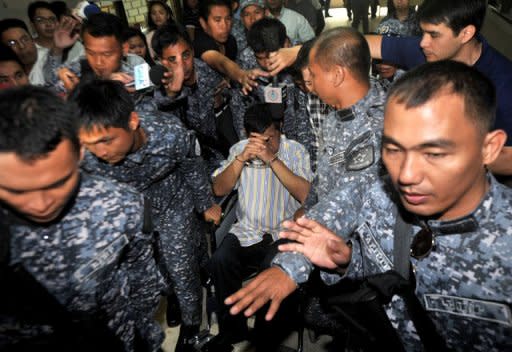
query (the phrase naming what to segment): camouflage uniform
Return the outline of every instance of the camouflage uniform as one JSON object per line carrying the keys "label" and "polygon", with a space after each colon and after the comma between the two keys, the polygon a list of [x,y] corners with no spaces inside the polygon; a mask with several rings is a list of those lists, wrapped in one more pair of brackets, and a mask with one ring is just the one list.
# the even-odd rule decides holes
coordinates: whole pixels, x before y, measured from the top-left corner
{"label": "camouflage uniform", "polygon": [[[295,140],[303,145],[311,156],[313,153],[313,145],[314,137],[307,110],[307,93],[302,92],[294,83],[293,79],[290,74],[283,72],[278,74],[278,82],[287,84],[287,95],[286,106],[282,128],[282,133],[289,139]],[[231,109],[233,113],[233,121],[236,131],[239,135],[240,139],[245,139],[244,118],[247,107],[258,102],[264,102],[264,87],[270,84],[271,81],[263,77],[258,80],[259,85],[246,97],[239,89],[232,89]],[[248,69],[260,66],[256,65],[251,67],[251,53],[254,58],[254,62],[256,62],[252,49],[248,47],[244,51],[243,55],[246,59],[240,63],[242,68]]]}
{"label": "camouflage uniform", "polygon": [[415,9],[410,6],[408,16],[404,21],[401,21],[397,18],[393,16],[387,16],[381,21],[376,30],[376,32],[383,35],[400,36],[420,36],[422,33],[417,18]]}
{"label": "camouflage uniform", "polygon": [[247,39],[246,34],[246,30],[242,23],[240,19],[237,19],[233,18],[233,22],[231,30],[231,35],[235,38],[237,45],[238,51],[238,55],[246,48],[248,47]]}
{"label": "camouflage uniform", "polygon": [[[67,68],[80,78],[82,75],[82,62],[87,61],[85,56],[81,56],[70,62],[62,65],[59,58],[49,55],[44,70],[46,85],[50,87],[59,94],[68,93],[58,75],[58,70],[62,68]],[[121,60],[121,64],[118,72],[121,72],[129,74],[133,76],[134,67],[145,62],[143,58],[133,54],[128,54]],[[138,99],[141,93],[136,93]]]}
{"label": "camouflage uniform", "polygon": [[[144,211],[142,196],[130,188],[103,178],[82,174],[79,187],[58,221],[42,225],[12,217],[9,228],[11,233],[11,265],[20,264],[58,300],[69,311],[103,318],[114,333],[123,343],[126,351],[135,351],[135,337],[140,336],[148,345],[148,350],[155,351],[159,349],[164,337],[160,328],[153,318],[159,299],[159,295],[164,286],[153,256],[152,244],[153,236],[142,232]],[[0,216],[11,216],[7,211],[0,208]]]}
{"label": "camouflage uniform", "polygon": [[[194,86],[184,86],[178,95],[174,97],[168,97],[165,93],[159,90],[155,90],[152,98],[146,97],[142,103],[137,104],[136,110],[140,111],[153,112],[159,110],[168,112],[178,115],[187,128],[195,131],[201,146],[203,153],[203,157],[207,163],[208,175],[221,165],[219,164],[224,160],[224,156],[212,146],[215,146],[218,138],[216,126],[216,119],[214,106],[216,89],[223,81],[223,77],[201,60],[195,58],[194,63],[197,82]],[[225,92],[221,92],[217,94],[225,94]]]}
{"label": "camouflage uniform", "polygon": [[213,198],[205,169],[201,158],[197,157],[199,150],[193,134],[175,122],[175,117],[168,115],[167,120],[164,119],[166,114],[155,114],[139,113],[141,127],[146,132],[147,142],[139,150],[129,155],[120,163],[112,165],[103,162],[90,153],[86,154],[82,166],[86,171],[107,176],[135,187],[151,200],[156,228],[160,235],[160,258],[172,283],[181,308],[183,322],[187,325],[199,325],[201,321],[201,287],[199,275],[199,260],[205,260],[206,251],[204,233],[200,236],[195,226],[197,222],[194,207],[198,213],[202,213],[213,205]]}
{"label": "camouflage uniform", "polygon": [[310,208],[320,199],[328,195],[331,191],[345,187],[349,184],[355,182],[371,185],[377,178],[381,170],[380,152],[383,123],[383,113],[386,94],[381,84],[372,79],[370,89],[365,97],[349,108],[331,112],[324,121],[321,128],[322,149],[318,151],[317,174],[310,192],[306,201],[306,207]]}
{"label": "camouflage uniform", "polygon": [[[512,218],[510,211],[512,204],[512,191],[496,181],[493,176],[489,175],[490,187],[477,208],[471,213],[454,221],[429,220],[426,224],[435,234],[436,248],[423,260],[411,259],[416,278],[416,294],[450,349],[464,351],[512,351],[512,315],[510,309],[512,302]],[[364,277],[393,269],[393,238],[397,199],[397,195],[388,179],[384,178],[368,189],[356,184],[331,195],[326,201],[322,201],[309,212],[308,216],[322,223],[342,237],[352,242],[352,258],[346,277]],[[406,313],[402,298],[395,297],[386,308],[389,318],[399,334],[407,351],[423,350],[413,325]],[[280,253],[273,261],[285,269],[296,282],[304,282],[312,268],[309,261],[298,253]],[[329,284],[339,281],[340,275],[323,273],[324,280]],[[411,235],[420,229],[420,220],[415,219]]]}

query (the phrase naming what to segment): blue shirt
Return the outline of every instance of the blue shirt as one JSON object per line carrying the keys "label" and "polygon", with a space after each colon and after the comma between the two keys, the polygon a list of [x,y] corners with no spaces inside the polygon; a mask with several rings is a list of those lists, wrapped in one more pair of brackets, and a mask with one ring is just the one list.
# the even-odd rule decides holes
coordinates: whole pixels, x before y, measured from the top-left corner
{"label": "blue shirt", "polygon": [[[497,129],[504,129],[509,137],[506,143],[507,147],[512,145],[512,62],[493,48],[481,35],[477,37],[482,44],[482,52],[474,67],[489,78],[494,84],[496,89],[497,105],[496,119],[494,127]],[[407,69],[417,66],[426,62],[426,60],[420,45],[421,37],[400,38],[383,36],[381,51],[383,60],[397,64]]]}

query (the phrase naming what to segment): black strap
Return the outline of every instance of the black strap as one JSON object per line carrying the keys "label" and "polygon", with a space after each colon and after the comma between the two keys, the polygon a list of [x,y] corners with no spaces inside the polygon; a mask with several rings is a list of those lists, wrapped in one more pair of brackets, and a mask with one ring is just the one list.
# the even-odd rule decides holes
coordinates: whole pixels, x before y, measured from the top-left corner
{"label": "black strap", "polygon": [[409,280],[410,267],[409,250],[410,252],[411,235],[412,225],[405,222],[398,209],[396,211],[396,219],[394,229],[394,267],[395,271],[399,273],[405,280]]}
{"label": "black strap", "polygon": [[152,220],[152,213],[151,202],[149,198],[144,197],[144,204],[143,223],[142,232],[146,234],[151,234],[154,230],[154,228]]}
{"label": "black strap", "polygon": [[438,333],[434,324],[416,295],[414,291],[414,286],[411,281],[414,281],[414,275],[411,275],[410,250],[412,224],[405,222],[399,210],[396,210],[396,220],[394,230],[394,264],[395,270],[409,283],[406,285],[401,285],[400,294],[404,301],[408,312],[424,347],[425,351],[449,351],[443,338]]}

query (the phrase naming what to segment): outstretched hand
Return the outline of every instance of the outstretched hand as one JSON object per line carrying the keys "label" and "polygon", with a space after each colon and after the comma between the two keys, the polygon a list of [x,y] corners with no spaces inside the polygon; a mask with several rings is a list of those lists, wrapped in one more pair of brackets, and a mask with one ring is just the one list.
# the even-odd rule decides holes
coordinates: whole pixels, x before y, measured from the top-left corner
{"label": "outstretched hand", "polygon": [[67,16],[63,16],[57,25],[53,36],[54,46],[58,49],[62,50],[66,48],[70,47],[76,43],[80,36],[79,32],[75,31],[75,29],[78,23],[73,17]]}
{"label": "outstretched hand", "polygon": [[282,301],[298,288],[296,284],[284,271],[276,267],[272,267],[260,273],[247,285],[226,299],[224,303],[227,305],[233,305],[230,310],[231,314],[236,315],[243,311],[245,316],[248,317],[252,315],[269,301],[271,301],[270,307],[264,318],[268,321],[274,317],[278,310]]}
{"label": "outstretched hand", "polygon": [[301,50],[299,46],[288,48],[282,48],[275,52],[269,53],[270,67],[270,75],[274,76],[286,68],[291,66],[295,61],[297,57],[298,51]]}
{"label": "outstretched hand", "polygon": [[256,81],[258,77],[268,77],[270,74],[267,72],[257,68],[249,70],[243,71],[243,75],[242,76],[239,80],[239,82],[242,86],[242,90],[243,94],[247,95],[250,91],[251,92],[253,88],[258,86],[258,83]]}
{"label": "outstretched hand", "polygon": [[313,220],[302,217],[294,221],[285,221],[282,226],[288,230],[280,232],[279,237],[297,241],[283,244],[278,247],[280,251],[293,251],[302,253],[314,264],[320,267],[331,269],[337,269],[346,267],[351,260],[352,250],[341,238],[324,226]]}

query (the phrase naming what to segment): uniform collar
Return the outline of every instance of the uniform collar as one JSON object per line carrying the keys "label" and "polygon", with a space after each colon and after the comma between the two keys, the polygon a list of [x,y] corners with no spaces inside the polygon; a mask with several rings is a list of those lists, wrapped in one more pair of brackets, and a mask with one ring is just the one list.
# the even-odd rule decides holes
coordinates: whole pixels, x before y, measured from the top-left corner
{"label": "uniform collar", "polygon": [[353,105],[345,109],[337,110],[335,112],[337,119],[344,122],[354,120],[356,116],[359,116],[367,113],[367,111],[374,107],[380,107],[384,105],[386,97],[386,93],[382,85],[378,81],[373,78],[370,78],[370,88],[365,96]]}
{"label": "uniform collar", "polygon": [[500,186],[494,177],[490,174],[488,174],[488,180],[490,184],[489,189],[473,212],[457,219],[447,221],[433,220],[428,220],[427,225],[432,231],[437,236],[456,234],[461,234],[474,232],[483,224],[487,223],[492,212],[491,208],[494,202],[499,198]]}

